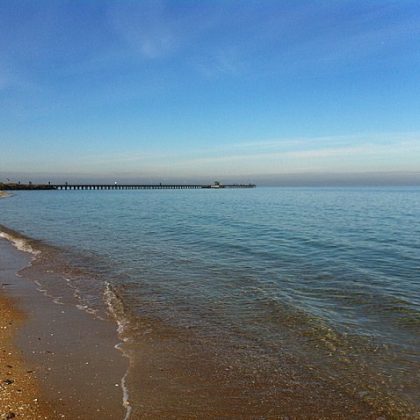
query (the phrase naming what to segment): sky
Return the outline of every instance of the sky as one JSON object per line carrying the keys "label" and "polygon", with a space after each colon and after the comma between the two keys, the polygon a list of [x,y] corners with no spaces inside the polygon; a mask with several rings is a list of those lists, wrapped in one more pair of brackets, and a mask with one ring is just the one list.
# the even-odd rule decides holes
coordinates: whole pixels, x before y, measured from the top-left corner
{"label": "sky", "polygon": [[79,181],[167,182],[236,181],[275,185],[307,183],[361,183],[420,184],[420,3],[416,1],[276,0],[127,1],[89,0],[0,0],[0,180],[47,182]]}

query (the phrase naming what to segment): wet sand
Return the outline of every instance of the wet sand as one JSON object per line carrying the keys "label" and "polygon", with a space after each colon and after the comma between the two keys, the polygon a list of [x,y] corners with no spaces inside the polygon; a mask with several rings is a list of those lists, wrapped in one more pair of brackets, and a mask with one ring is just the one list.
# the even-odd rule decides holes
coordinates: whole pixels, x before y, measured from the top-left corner
{"label": "wet sand", "polygon": [[3,292],[3,285],[0,292],[0,393],[0,418],[5,419],[10,419],[15,418],[42,419],[51,418],[54,412],[53,408],[42,399],[38,382],[34,373],[25,363],[22,357],[22,353],[13,342],[16,333],[24,320],[24,314],[20,311],[16,309],[17,303],[10,298],[6,298]]}
{"label": "wet sand", "polygon": [[123,394],[121,386],[121,380],[127,369],[127,361],[115,347],[118,342],[114,321],[110,320],[99,320],[72,305],[70,300],[62,304],[54,303],[51,298],[40,292],[34,282],[16,274],[30,263],[30,257],[12,247],[7,241],[0,239],[0,326],[0,364],[1,379],[0,392],[0,418],[56,419],[60,418],[79,419],[124,419],[127,410],[123,405]]}
{"label": "wet sand", "polygon": [[[19,418],[38,419],[44,419],[53,417],[54,409],[47,402],[42,399],[39,384],[34,373],[23,360],[22,353],[14,342],[15,336],[25,319],[24,313],[18,309],[18,305],[16,301],[10,297],[7,297],[4,291],[10,284],[4,282],[4,278],[2,275],[0,278],[0,418],[5,419]],[[0,191],[0,198],[7,197],[7,193]]]}

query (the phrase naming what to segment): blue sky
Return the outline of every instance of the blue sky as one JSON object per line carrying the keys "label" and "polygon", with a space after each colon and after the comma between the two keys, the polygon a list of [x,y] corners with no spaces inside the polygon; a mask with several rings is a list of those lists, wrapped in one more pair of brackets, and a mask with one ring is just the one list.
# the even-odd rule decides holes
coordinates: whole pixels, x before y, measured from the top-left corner
{"label": "blue sky", "polygon": [[419,179],[420,169],[420,3],[416,1],[268,1],[188,1],[0,0],[0,179],[65,180],[188,181],[212,179],[280,182],[282,177],[345,176],[383,174],[388,179],[401,177]]}

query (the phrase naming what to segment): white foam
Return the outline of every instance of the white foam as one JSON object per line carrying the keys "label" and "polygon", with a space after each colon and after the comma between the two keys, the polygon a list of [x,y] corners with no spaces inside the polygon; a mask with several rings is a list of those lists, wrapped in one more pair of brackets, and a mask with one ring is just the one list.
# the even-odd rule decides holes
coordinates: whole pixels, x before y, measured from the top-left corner
{"label": "white foam", "polygon": [[106,321],[104,320],[106,319],[99,315],[98,310],[92,308],[87,304],[84,302],[81,296],[80,291],[78,288],[73,285],[71,279],[67,278],[63,278],[66,282],[68,287],[72,290],[73,294],[73,296],[79,303],[75,305],[78,310],[83,311],[89,314],[102,321]]}
{"label": "white foam", "polygon": [[54,296],[48,293],[48,292],[41,284],[38,280],[35,280],[34,282],[37,286],[37,291],[38,291],[53,301],[53,303],[60,305],[64,305],[64,303],[62,301],[62,297],[60,296]]}
{"label": "white foam", "polygon": [[12,243],[13,246],[17,249],[24,252],[29,253],[35,256],[39,255],[41,252],[38,250],[34,250],[30,244],[29,245],[28,241],[22,238],[18,238],[12,235],[5,232],[0,231],[0,237],[7,240]]}
{"label": "white foam", "polygon": [[88,305],[84,304],[76,304],[76,308],[89,314],[90,315],[94,316],[95,318],[103,321],[105,319],[98,315],[98,311],[89,307]]}
{"label": "white foam", "polygon": [[124,347],[123,344],[128,341],[128,338],[124,336],[129,321],[124,317],[124,309],[120,300],[113,290],[110,284],[106,282],[104,293],[104,299],[110,313],[117,323],[117,331],[119,338],[123,341],[119,343],[114,347],[117,349],[129,360],[129,366],[121,380],[121,386],[123,393],[123,407],[125,408],[126,412],[124,420],[128,420],[131,416],[132,408],[129,401],[129,393],[127,385],[127,379],[130,369],[131,361],[131,357]]}

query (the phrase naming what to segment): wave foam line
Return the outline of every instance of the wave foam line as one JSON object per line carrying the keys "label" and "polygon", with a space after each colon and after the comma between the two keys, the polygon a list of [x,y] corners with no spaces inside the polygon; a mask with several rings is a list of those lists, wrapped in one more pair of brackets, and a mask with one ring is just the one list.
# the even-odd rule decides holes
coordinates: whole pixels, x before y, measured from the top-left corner
{"label": "wave foam line", "polygon": [[48,293],[48,292],[39,281],[35,280],[34,282],[37,286],[37,291],[38,291],[53,301],[53,303],[60,305],[64,305],[64,303],[62,301],[62,297],[60,296],[54,296]]}
{"label": "wave foam line", "polygon": [[117,323],[117,330],[118,336],[121,341],[114,347],[118,350],[129,360],[129,366],[121,380],[121,386],[123,393],[123,407],[125,408],[126,412],[124,420],[129,420],[132,410],[129,399],[129,393],[127,383],[127,378],[130,370],[131,362],[131,358],[128,352],[124,348],[124,343],[128,341],[128,337],[123,337],[129,323],[129,322],[124,315],[124,308],[120,298],[117,295],[110,284],[106,281],[104,293],[104,299],[110,313]]}
{"label": "wave foam line", "polygon": [[72,284],[71,279],[67,278],[64,278],[68,287],[72,290],[73,296],[76,300],[78,303],[76,304],[76,308],[81,311],[83,311],[102,321],[105,321],[105,318],[104,318],[98,314],[98,310],[91,308],[88,304],[83,301],[80,291],[77,287]]}
{"label": "wave foam line", "polygon": [[12,235],[3,231],[0,231],[0,237],[7,240],[17,249],[24,252],[29,253],[35,256],[40,255],[41,251],[33,249],[32,247],[27,240],[23,238],[19,238]]}

